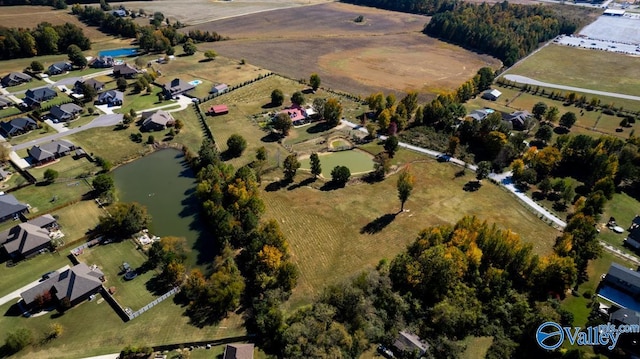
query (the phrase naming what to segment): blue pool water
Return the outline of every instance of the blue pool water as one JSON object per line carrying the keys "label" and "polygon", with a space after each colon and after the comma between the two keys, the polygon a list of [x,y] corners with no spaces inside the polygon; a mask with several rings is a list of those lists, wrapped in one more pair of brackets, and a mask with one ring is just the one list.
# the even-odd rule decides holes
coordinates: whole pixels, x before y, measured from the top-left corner
{"label": "blue pool water", "polygon": [[194,81],[190,81],[189,84],[192,84],[190,85],[196,86],[202,83],[202,81],[200,80],[192,80]]}
{"label": "blue pool water", "polygon": [[99,56],[123,57],[129,56],[137,54],[138,49],[136,48],[123,48],[119,49],[115,49],[102,51],[99,52]]}

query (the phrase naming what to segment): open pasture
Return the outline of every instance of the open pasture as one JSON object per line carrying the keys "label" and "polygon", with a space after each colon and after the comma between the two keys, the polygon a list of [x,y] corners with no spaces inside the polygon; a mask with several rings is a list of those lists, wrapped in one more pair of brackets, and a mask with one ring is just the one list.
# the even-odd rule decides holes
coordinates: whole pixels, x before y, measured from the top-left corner
{"label": "open pasture", "polygon": [[520,75],[529,77],[539,81],[588,89],[633,95],[637,95],[640,87],[640,69],[638,65],[638,57],[630,56],[611,52],[597,51],[587,49],[557,45],[553,44],[545,47],[528,58],[507,71],[507,73]]}
{"label": "open pasture", "polygon": [[[223,55],[239,59],[244,58],[249,62],[295,79],[307,79],[311,73],[318,73],[323,81],[322,86],[363,96],[379,91],[405,92],[409,90],[431,93],[454,89],[474,75],[479,68],[484,66],[499,67],[501,62],[489,56],[477,54],[423,35],[421,31],[430,18],[424,16],[392,12],[338,3],[331,3],[305,7],[303,13],[297,9],[288,9],[211,22],[188,28],[184,31],[194,28],[216,31],[232,39],[225,41],[198,45],[200,49],[214,49]],[[352,20],[361,15],[366,19],[360,24]]]}

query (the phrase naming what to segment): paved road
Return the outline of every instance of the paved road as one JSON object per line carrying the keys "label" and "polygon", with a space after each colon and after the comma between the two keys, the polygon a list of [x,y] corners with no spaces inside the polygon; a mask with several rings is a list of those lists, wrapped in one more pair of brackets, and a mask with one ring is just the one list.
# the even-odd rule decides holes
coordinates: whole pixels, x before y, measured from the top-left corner
{"label": "paved road", "polygon": [[120,353],[115,353],[111,354],[101,355],[100,356],[86,357],[82,359],[118,359]]}
{"label": "paved road", "polygon": [[105,127],[114,126],[123,120],[123,114],[113,114],[111,115],[103,115],[96,118],[88,124],[83,126],[74,128],[64,132],[54,134],[30,141],[18,144],[12,147],[12,151],[17,151],[22,149],[29,148],[35,145],[51,141],[67,136],[92,128],[101,127]]}
{"label": "paved road", "polygon": [[[1,306],[9,302],[18,298],[20,298],[20,294],[25,291],[36,286],[40,283],[41,283],[40,279],[30,283],[0,298],[0,306]],[[61,272],[67,269],[70,269],[68,265],[64,266],[56,271]]]}
{"label": "paved road", "polygon": [[640,96],[636,96],[602,91],[581,88],[569,86],[561,85],[539,81],[524,76],[508,74],[503,76],[505,79],[519,83],[552,88],[570,91],[580,92],[594,94],[604,96],[626,99],[640,101]]}

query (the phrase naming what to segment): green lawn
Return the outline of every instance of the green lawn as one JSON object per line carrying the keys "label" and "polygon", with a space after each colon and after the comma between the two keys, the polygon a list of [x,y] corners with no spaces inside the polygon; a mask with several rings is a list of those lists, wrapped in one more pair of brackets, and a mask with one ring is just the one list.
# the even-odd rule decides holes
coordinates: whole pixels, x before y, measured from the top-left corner
{"label": "green lawn", "polygon": [[[629,227],[633,218],[638,214],[640,214],[640,203],[634,198],[624,193],[615,193],[612,200],[607,201],[604,212],[601,217],[600,221],[602,224],[599,239],[604,241],[627,253],[634,254],[632,251],[623,246],[623,241],[628,233],[626,231]],[[614,217],[619,226],[624,228],[625,232],[621,234],[616,233],[609,229],[605,226],[610,217]]]}
{"label": "green lawn", "polygon": [[50,76],[50,79],[55,82],[60,81],[60,80],[72,77],[79,77],[89,75],[107,70],[108,69],[99,68],[95,68],[87,67],[87,68],[80,70],[74,70],[63,74]]}
{"label": "green lawn", "polygon": [[146,90],[140,93],[132,93],[129,89],[126,94],[123,107],[114,111],[123,114],[130,112],[130,109],[134,109],[136,111],[140,111],[169,104],[174,101],[168,101],[158,102],[157,94],[163,90],[156,86],[152,85],[153,93],[146,93]]}
{"label": "green lawn", "polygon": [[48,213],[52,209],[67,203],[80,200],[84,194],[91,190],[89,186],[82,180],[77,180],[69,182],[58,182],[47,185],[34,185],[22,188],[12,193],[19,200],[32,206],[29,213],[40,214]]}
{"label": "green lawn", "polygon": [[493,342],[493,337],[466,337],[463,341],[466,346],[466,350],[462,354],[461,359],[484,359],[489,348]]}
{"label": "green lawn", "polygon": [[92,229],[98,224],[100,216],[104,216],[105,214],[104,210],[100,209],[94,200],[85,200],[52,212],[51,214],[57,218],[60,228],[65,235],[64,240],[66,244],[70,243],[85,236],[88,230]]}
{"label": "green lawn", "polygon": [[[347,166],[350,170],[352,174],[359,174],[373,170],[373,160],[371,155],[363,151],[355,150],[321,153],[319,157],[322,169],[322,176],[326,179],[331,179],[331,171],[337,166]],[[310,161],[308,157],[301,160],[301,169],[306,170],[310,170]]]}
{"label": "green lawn", "polygon": [[11,93],[14,93],[28,90],[28,89],[46,86],[50,84],[42,80],[36,79],[38,78],[33,78],[32,81],[24,83],[19,85],[7,88],[5,89]]}
{"label": "green lawn", "polygon": [[1,188],[4,192],[8,189],[13,188],[19,186],[28,182],[26,178],[25,178],[17,172],[16,173],[13,169],[9,169],[12,173],[9,178],[2,182],[1,186],[0,184],[0,190]]}
{"label": "green lawn", "polygon": [[204,135],[202,127],[193,107],[189,106],[187,109],[177,112],[171,113],[175,120],[181,119],[183,127],[180,131],[171,142],[176,142],[185,145],[193,151],[196,152],[199,148],[202,142]]}
{"label": "green lawn", "polygon": [[22,111],[16,107],[15,106],[11,106],[4,109],[0,110],[0,118],[4,118],[14,116],[20,114]]}
{"label": "green lawn", "polygon": [[71,135],[65,138],[84,149],[88,153],[92,153],[96,156],[100,156],[115,164],[119,164],[138,157],[151,151],[150,147],[143,143],[136,143],[132,141],[129,136],[133,133],[138,133],[140,132],[137,126],[131,125],[128,129],[118,130],[114,128],[94,128]]}
{"label": "green lawn", "polygon": [[36,168],[32,168],[28,170],[38,181],[43,181],[46,170],[51,169],[58,172],[59,176],[56,180],[56,182],[76,182],[78,176],[87,176],[95,173],[101,169],[85,158],[75,159],[70,155],[58,159],[56,162],[55,162]]}
{"label": "green lawn", "polygon": [[126,281],[120,273],[122,264],[126,262],[134,269],[140,268],[147,259],[146,255],[136,248],[137,247],[133,240],[126,240],[119,243],[113,243],[103,246],[97,246],[85,250],[77,259],[90,265],[96,264],[105,274],[107,280],[104,284],[105,287],[115,287],[116,289],[114,296],[121,306],[130,308],[135,311],[145,306],[156,298],[144,285],[156,274],[155,271],[149,271],[137,277],[130,281]]}
{"label": "green lawn", "polygon": [[[70,264],[64,253],[45,253],[27,260],[22,261],[13,267],[8,267],[3,263],[0,264],[0,297],[12,292],[36,280],[40,279],[43,274],[53,270],[56,270],[64,266]],[[18,222],[10,222],[15,226]]]}
{"label": "green lawn", "polygon": [[13,145],[28,142],[42,137],[56,133],[56,131],[45,123],[39,123],[41,128],[33,130],[21,135],[11,137],[7,140]]}
{"label": "green lawn", "polygon": [[596,51],[552,44],[543,48],[507,72],[526,76],[540,81],[596,90],[613,92],[632,95],[637,93],[640,86],[640,69],[637,65],[637,57],[602,51]]}

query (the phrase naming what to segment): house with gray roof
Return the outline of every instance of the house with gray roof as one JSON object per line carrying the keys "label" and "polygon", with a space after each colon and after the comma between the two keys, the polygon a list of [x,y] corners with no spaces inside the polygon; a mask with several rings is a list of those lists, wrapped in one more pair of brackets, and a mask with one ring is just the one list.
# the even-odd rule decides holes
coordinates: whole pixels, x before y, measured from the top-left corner
{"label": "house with gray roof", "polygon": [[9,194],[0,195],[0,222],[3,222],[9,219],[17,218],[18,216],[28,212],[28,207],[24,204],[18,201],[15,196]]}
{"label": "house with gray roof", "polygon": [[484,99],[486,99],[492,101],[496,101],[502,94],[501,92],[496,89],[489,89],[483,93],[481,97]]}
{"label": "house with gray roof", "polygon": [[97,92],[101,91],[104,87],[105,84],[102,82],[92,78],[85,80],[79,80],[75,82],[73,91],[76,93],[83,93],[82,86],[84,84],[94,88]]}
{"label": "house with gray roof", "polygon": [[171,114],[163,110],[157,110],[155,111],[143,112],[141,116],[142,124],[142,129],[148,131],[158,131],[166,129],[168,127],[174,125],[175,121]]}
{"label": "house with gray roof", "polygon": [[27,221],[26,223],[36,226],[39,228],[49,229],[57,227],[57,220],[50,214],[46,214],[39,216]]}
{"label": "house with gray roof", "polygon": [[15,86],[26,82],[30,82],[32,79],[32,77],[28,75],[21,72],[11,72],[3,77],[0,81],[0,82],[4,88],[5,87]]}
{"label": "house with gray roof", "polygon": [[49,66],[47,71],[49,75],[54,75],[61,74],[68,71],[72,70],[73,67],[71,63],[64,61],[60,62],[58,62],[53,64]]}
{"label": "house with gray roof", "polygon": [[492,113],[493,113],[493,110],[487,109],[481,109],[477,110],[474,110],[466,116],[469,118],[471,118],[476,121],[482,121]]}
{"label": "house with gray roof", "polygon": [[14,102],[9,99],[5,97],[0,97],[0,109],[2,109],[10,106],[13,105]]}
{"label": "house with gray roof", "polygon": [[393,345],[399,352],[403,352],[412,353],[417,352],[421,356],[425,354],[429,347],[428,343],[427,343],[416,335],[405,331],[400,331],[393,344]]}
{"label": "house with gray roof", "polygon": [[68,103],[66,104],[53,106],[50,110],[50,116],[59,121],[69,121],[75,118],[79,114],[84,110],[79,106],[73,103]]}
{"label": "house with gray roof", "polygon": [[124,98],[124,93],[120,91],[116,90],[110,90],[102,93],[98,95],[97,104],[107,104],[110,106],[122,106]]}
{"label": "house with gray roof", "polygon": [[64,306],[65,301],[71,307],[76,305],[87,299],[92,295],[100,292],[104,279],[104,274],[101,270],[94,266],[90,267],[84,263],[80,263],[60,273],[55,273],[46,280],[34,287],[25,291],[20,294],[24,302],[28,307],[33,308],[37,303],[37,298],[42,296],[48,292],[56,303]]}
{"label": "house with gray roof", "polygon": [[109,68],[114,66],[114,61],[113,57],[109,56],[99,56],[91,61],[89,65],[90,67],[95,68]]}
{"label": "house with gray roof", "polygon": [[195,88],[195,86],[185,81],[178,78],[175,78],[170,82],[163,85],[163,93],[166,99],[171,99],[176,96],[187,93]]}
{"label": "house with gray roof", "polygon": [[25,117],[21,117],[19,118],[15,118],[9,121],[3,122],[0,123],[0,129],[5,136],[16,136],[28,132],[37,128],[37,124],[35,120]]}
{"label": "house with gray roof", "polygon": [[640,302],[640,272],[627,268],[617,263],[613,262],[610,267],[605,277],[602,282],[602,284],[610,286],[633,297]]}
{"label": "house with gray roof", "polygon": [[119,77],[132,78],[136,76],[140,73],[140,71],[134,67],[128,64],[124,63],[124,64],[115,65],[113,68],[113,76],[115,77]]}
{"label": "house with gray roof", "polygon": [[254,349],[254,344],[227,344],[223,355],[223,359],[253,359]]}
{"label": "house with gray roof", "polygon": [[223,83],[222,84],[218,84],[212,87],[212,88],[209,93],[212,94],[220,94],[225,92],[228,91],[228,85]]}
{"label": "house with gray roof", "polygon": [[57,96],[57,92],[49,87],[41,87],[34,89],[30,89],[25,92],[25,97],[24,102],[27,106],[32,108],[41,106],[42,102],[49,100]]}
{"label": "house with gray roof", "polygon": [[502,113],[502,118],[503,120],[511,123],[514,129],[519,130],[524,130],[526,126],[525,125],[528,118],[532,116],[532,114],[525,110],[526,111],[516,111],[510,114]]}
{"label": "house with gray roof", "polygon": [[31,160],[31,165],[41,165],[53,161],[58,158],[68,155],[72,151],[76,149],[76,146],[71,142],[64,140],[58,140],[40,145],[36,145],[27,150]]}
{"label": "house with gray roof", "polygon": [[0,245],[4,250],[14,261],[31,257],[46,249],[50,248],[51,244],[51,239],[48,230],[29,223],[22,223],[0,233]]}

